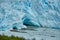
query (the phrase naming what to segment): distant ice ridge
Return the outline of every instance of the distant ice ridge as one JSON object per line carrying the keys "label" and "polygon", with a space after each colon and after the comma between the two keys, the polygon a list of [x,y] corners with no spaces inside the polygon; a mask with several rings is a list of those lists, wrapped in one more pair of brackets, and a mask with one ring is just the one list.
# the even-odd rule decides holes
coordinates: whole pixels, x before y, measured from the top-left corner
{"label": "distant ice ridge", "polygon": [[[18,29],[25,28],[27,27],[25,25],[29,26],[34,26],[35,28],[35,26],[39,27],[43,26],[42,27],[57,28],[60,28],[60,1],[59,3],[60,0],[0,0],[0,30],[10,30],[14,28],[12,27],[17,27]],[[24,25],[23,25],[23,24],[24,24]]]}

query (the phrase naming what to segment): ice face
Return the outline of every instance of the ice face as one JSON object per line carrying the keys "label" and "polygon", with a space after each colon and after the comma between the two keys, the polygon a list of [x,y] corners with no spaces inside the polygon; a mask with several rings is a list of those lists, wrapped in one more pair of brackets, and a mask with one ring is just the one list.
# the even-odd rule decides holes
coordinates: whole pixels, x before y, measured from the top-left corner
{"label": "ice face", "polygon": [[32,0],[32,9],[33,9],[35,13],[36,11],[38,15],[38,19],[41,25],[43,25],[43,27],[58,28],[60,28],[60,1],[59,3],[60,0]]}
{"label": "ice face", "polygon": [[[0,3],[0,29],[3,30],[10,30],[14,27],[17,27],[18,29],[25,28],[27,27],[23,25],[23,21],[22,18],[25,14],[26,13],[22,12],[22,9],[24,9],[24,7],[23,3],[18,3],[18,1],[13,1],[15,0],[11,1],[13,0],[9,1],[10,0],[6,1],[6,0]],[[12,4],[12,2],[13,2],[13,3]],[[20,7],[20,8],[19,9],[19,7]]]}
{"label": "ice face", "polygon": [[60,0],[0,0],[0,30],[10,30],[16,27],[17,29],[26,28],[25,24],[26,25],[29,26],[33,26],[36,27],[34,26],[39,27],[43,27],[56,28],[60,28],[60,1],[59,3]]}

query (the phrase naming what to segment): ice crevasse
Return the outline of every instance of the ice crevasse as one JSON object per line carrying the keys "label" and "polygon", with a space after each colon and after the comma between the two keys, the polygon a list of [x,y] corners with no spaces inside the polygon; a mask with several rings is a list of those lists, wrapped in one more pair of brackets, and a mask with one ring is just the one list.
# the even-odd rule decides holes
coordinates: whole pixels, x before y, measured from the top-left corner
{"label": "ice crevasse", "polygon": [[0,0],[0,30],[10,30],[14,28],[15,26],[17,29],[26,28],[29,26],[31,26],[36,27],[34,26],[39,27],[43,27],[56,28],[60,28],[60,1],[59,3],[60,0]]}

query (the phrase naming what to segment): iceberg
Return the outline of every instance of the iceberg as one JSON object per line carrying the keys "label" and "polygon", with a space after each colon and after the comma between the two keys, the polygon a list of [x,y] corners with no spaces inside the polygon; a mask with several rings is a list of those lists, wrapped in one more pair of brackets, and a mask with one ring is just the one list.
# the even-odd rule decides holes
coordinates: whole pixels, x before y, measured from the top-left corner
{"label": "iceberg", "polygon": [[27,28],[28,26],[41,27],[55,28],[60,28],[60,1],[59,3],[60,0],[0,0],[0,30],[11,30],[15,28],[19,29],[23,28]]}

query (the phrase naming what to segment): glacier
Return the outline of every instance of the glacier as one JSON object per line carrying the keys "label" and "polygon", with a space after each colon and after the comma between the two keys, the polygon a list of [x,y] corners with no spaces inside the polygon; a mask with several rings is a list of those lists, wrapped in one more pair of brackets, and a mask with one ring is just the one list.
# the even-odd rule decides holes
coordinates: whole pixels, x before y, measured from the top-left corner
{"label": "glacier", "polygon": [[60,0],[0,0],[0,30],[3,31],[8,30],[12,30],[15,26],[17,29],[26,28],[29,26],[34,26],[35,27],[36,25],[37,28],[42,27],[55,28],[56,28],[60,29]]}
{"label": "glacier", "polygon": [[56,28],[60,28],[60,3],[59,2],[60,0],[32,0],[32,5],[33,3],[32,8],[34,11],[35,12],[37,12],[39,19],[38,19],[40,24],[44,26],[43,27]]}

